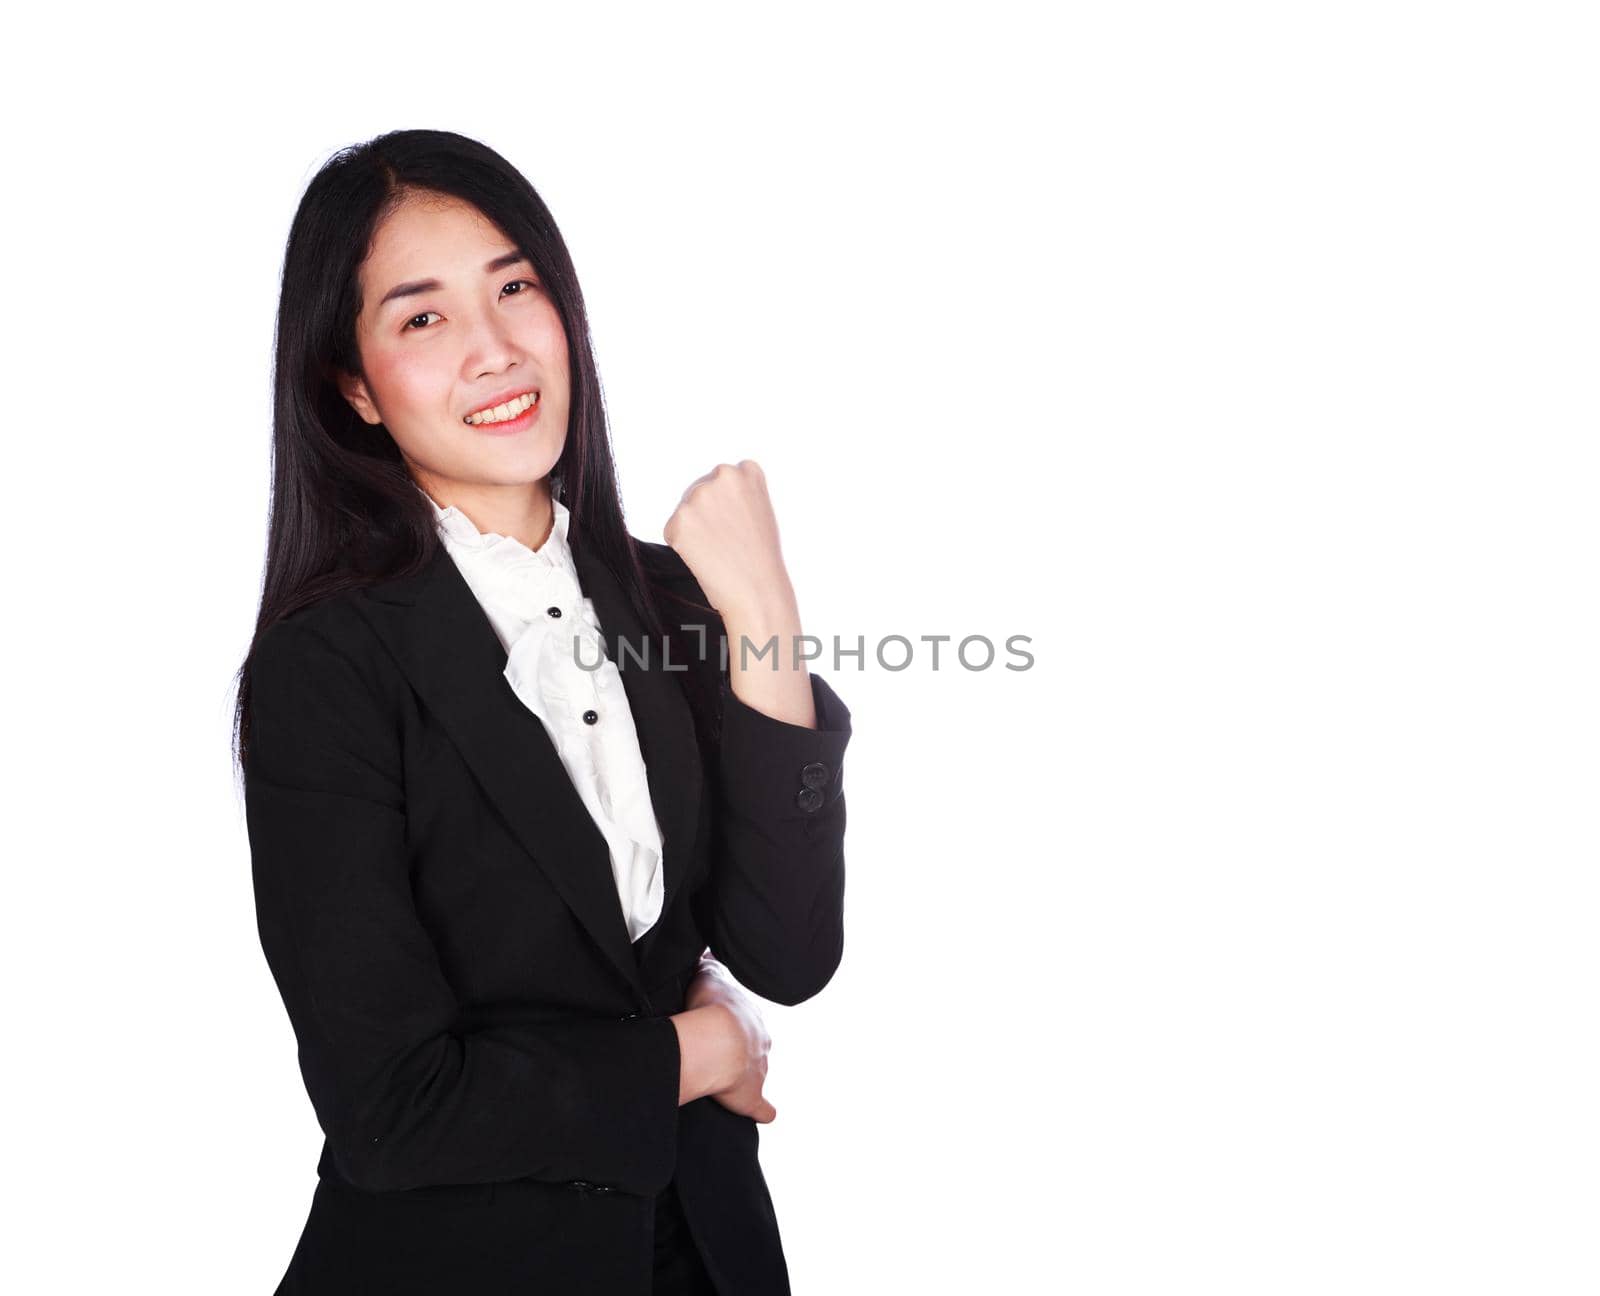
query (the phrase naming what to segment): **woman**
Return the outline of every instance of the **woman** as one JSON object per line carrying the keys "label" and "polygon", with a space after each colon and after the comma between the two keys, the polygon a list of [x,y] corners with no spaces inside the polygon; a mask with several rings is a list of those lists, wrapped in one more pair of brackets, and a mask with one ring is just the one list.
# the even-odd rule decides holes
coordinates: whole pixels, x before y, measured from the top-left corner
{"label": "woman", "polygon": [[757,1156],[768,1040],[750,991],[788,1005],[818,993],[842,955],[845,705],[794,653],[800,623],[760,467],[723,465],[690,485],[657,545],[632,538],[623,521],[584,306],[568,251],[530,184],[490,148],[449,132],[399,131],[336,154],[308,186],[288,238],[277,332],[273,496],[262,608],[240,682],[237,717],[260,940],[296,1033],[302,1075],[325,1137],[310,1213],[280,1293],[787,1292],[780,1236]]}

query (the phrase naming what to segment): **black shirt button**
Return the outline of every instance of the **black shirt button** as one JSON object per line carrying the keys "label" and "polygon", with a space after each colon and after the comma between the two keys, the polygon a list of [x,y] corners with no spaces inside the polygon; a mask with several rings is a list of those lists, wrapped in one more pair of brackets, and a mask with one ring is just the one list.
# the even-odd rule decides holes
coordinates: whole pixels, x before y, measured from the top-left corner
{"label": "black shirt button", "polygon": [[582,718],[585,723],[592,725],[598,721],[598,714],[595,710],[591,709],[584,712]]}
{"label": "black shirt button", "polygon": [[818,762],[810,762],[803,767],[800,774],[801,780],[805,787],[813,789],[820,789],[826,784],[829,778],[829,770],[825,764]]}
{"label": "black shirt button", "polygon": [[551,606],[547,608],[547,614],[553,618],[560,618],[563,612],[559,606]]}
{"label": "black shirt button", "polygon": [[796,796],[796,804],[801,811],[807,813],[813,813],[821,807],[824,801],[823,794],[815,788],[803,787]]}

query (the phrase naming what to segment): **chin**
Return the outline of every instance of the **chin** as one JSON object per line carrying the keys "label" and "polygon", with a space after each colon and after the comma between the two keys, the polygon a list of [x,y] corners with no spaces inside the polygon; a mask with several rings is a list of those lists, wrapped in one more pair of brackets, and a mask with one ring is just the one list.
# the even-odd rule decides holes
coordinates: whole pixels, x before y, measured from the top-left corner
{"label": "chin", "polygon": [[476,466],[476,471],[468,470],[467,479],[489,485],[504,486],[531,485],[548,477],[555,467],[554,463],[546,464],[542,458],[536,462],[512,466],[502,462],[491,465]]}

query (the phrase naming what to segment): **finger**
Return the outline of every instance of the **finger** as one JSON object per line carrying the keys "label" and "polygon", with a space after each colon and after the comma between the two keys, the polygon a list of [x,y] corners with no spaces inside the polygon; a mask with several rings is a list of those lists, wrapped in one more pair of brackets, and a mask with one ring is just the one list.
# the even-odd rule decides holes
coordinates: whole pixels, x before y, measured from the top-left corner
{"label": "finger", "polygon": [[711,480],[716,474],[719,465],[695,479],[685,488],[681,495],[678,507],[681,508],[690,495],[701,485]]}

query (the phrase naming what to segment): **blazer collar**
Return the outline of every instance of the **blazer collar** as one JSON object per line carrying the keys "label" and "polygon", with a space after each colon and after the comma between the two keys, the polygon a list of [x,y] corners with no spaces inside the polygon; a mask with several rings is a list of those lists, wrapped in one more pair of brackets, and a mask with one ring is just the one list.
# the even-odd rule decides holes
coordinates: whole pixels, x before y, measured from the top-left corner
{"label": "blazer collar", "polygon": [[679,672],[664,671],[661,644],[647,639],[619,581],[588,546],[578,541],[571,548],[584,594],[593,601],[608,655],[618,667],[641,745],[653,807],[662,832],[664,889],[662,915],[636,946],[630,940],[610,864],[609,849],[572,782],[544,725],[521,703],[503,674],[508,656],[468,585],[442,543],[423,570],[366,588],[363,610],[418,694],[438,718],[491,802],[588,932],[649,1008],[642,959],[681,893],[693,856],[703,782],[701,756]]}

